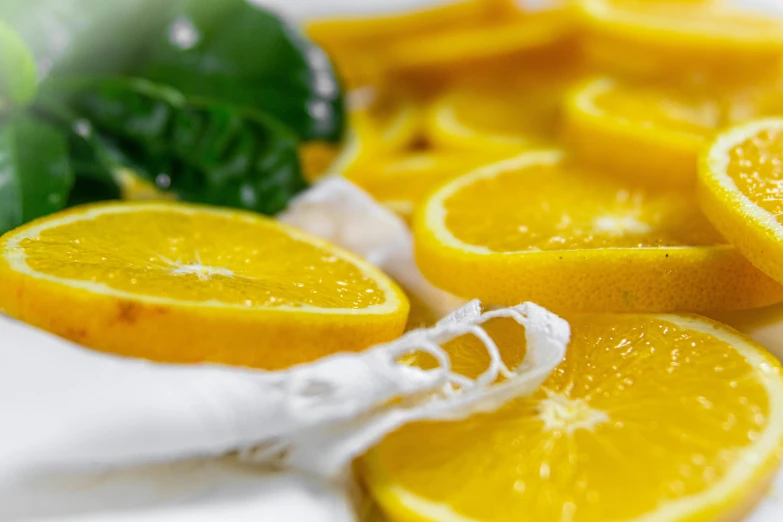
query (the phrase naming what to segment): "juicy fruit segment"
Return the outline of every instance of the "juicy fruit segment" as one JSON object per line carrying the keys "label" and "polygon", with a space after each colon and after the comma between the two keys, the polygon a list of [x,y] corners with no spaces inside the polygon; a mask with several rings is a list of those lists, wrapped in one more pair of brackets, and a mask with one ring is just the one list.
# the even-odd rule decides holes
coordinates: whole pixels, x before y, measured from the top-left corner
{"label": "juicy fruit segment", "polygon": [[569,75],[561,72],[535,73],[514,80],[474,82],[455,86],[431,105],[427,114],[427,129],[428,137],[435,147],[443,149],[506,152],[512,152],[552,143],[557,139],[560,120],[560,103],[569,81]]}
{"label": "juicy fruit segment", "polygon": [[[106,213],[89,220],[82,220],[39,231],[35,236],[21,239],[16,247],[24,252],[26,266],[32,271],[67,280],[101,284],[111,289],[140,295],[181,301],[202,302],[216,300],[225,305],[239,305],[249,307],[306,307],[360,309],[384,303],[386,296],[374,281],[349,261],[338,257],[314,244],[293,239],[287,230],[268,225],[260,231],[258,222],[230,216],[211,220],[205,228],[202,215],[168,211],[161,207],[141,213]],[[255,235],[263,237],[263,245],[247,239]],[[286,264],[278,258],[286,255]]]}
{"label": "juicy fruit segment", "polygon": [[[583,522],[633,520],[711,520],[720,513],[730,513],[738,519],[764,491],[765,483],[778,464],[783,433],[783,386],[779,363],[755,344],[719,324],[691,316],[628,315],[624,316],[578,316],[571,319],[572,338],[566,358],[534,396],[514,400],[495,412],[455,422],[428,422],[409,425],[388,437],[364,459],[365,476],[371,491],[392,520],[509,522],[521,519]],[[517,326],[518,337],[525,335]]]}
{"label": "juicy fruit segment", "polygon": [[641,181],[655,185],[688,186],[695,185],[698,155],[706,140],[720,127],[763,114],[783,111],[783,104],[774,101],[781,92],[779,82],[745,86],[721,88],[701,83],[630,82],[611,78],[597,78],[583,84],[569,96],[565,108],[565,123],[569,140],[582,161],[625,177],[633,176]]}
{"label": "juicy fruit segment", "polygon": [[783,222],[781,215],[783,204],[783,119],[769,119],[749,123],[729,130],[717,137],[705,154],[700,165],[699,186],[700,201],[706,214],[715,226],[745,255],[760,269],[778,281],[783,281]]}
{"label": "juicy fruit segment", "polygon": [[756,205],[764,211],[774,216],[778,223],[783,224],[783,152],[783,126],[762,130],[731,149],[729,155],[726,173],[736,186],[739,191]]}
{"label": "juicy fruit segment", "polygon": [[351,180],[369,193],[377,200],[410,222],[414,211],[419,204],[432,191],[443,183],[490,161],[488,157],[480,155],[470,155],[451,153],[425,152],[392,158],[369,164],[352,175]]}
{"label": "juicy fruit segment", "polygon": [[783,296],[783,288],[757,270],[720,237],[686,193],[647,189],[600,177],[563,162],[560,152],[530,152],[477,170],[445,185],[428,199],[415,224],[416,256],[423,273],[436,285],[463,297],[477,297],[488,303],[508,304],[529,300],[558,311],[687,311],[745,308],[778,302]]}
{"label": "juicy fruit segment", "polygon": [[[331,245],[269,220],[250,214],[187,205],[159,204],[112,204],[81,208],[36,222],[6,235],[1,242],[0,280],[4,289],[0,305],[12,316],[91,347],[112,352],[174,362],[209,361],[277,368],[343,350],[357,350],[397,336],[404,327],[408,305],[402,293],[390,280],[366,264]],[[318,340],[315,336],[319,331],[334,338]]]}
{"label": "juicy fruit segment", "polygon": [[[458,191],[445,200],[445,225],[459,242],[495,252],[550,251],[582,249],[711,246],[725,243],[720,236],[685,194],[647,191],[630,186],[626,186],[557,164],[541,167],[523,177],[515,170],[478,180],[470,185],[470,189]],[[478,218],[480,213],[492,228],[491,233]],[[525,204],[520,209],[520,194]]]}
{"label": "juicy fruit segment", "polygon": [[539,52],[564,41],[574,33],[574,24],[569,10],[562,8],[523,15],[488,17],[481,23],[465,27],[454,27],[439,31],[423,33],[413,37],[399,39],[388,46],[382,53],[393,69],[414,69],[466,67],[475,62],[491,59],[495,60],[521,53]]}
{"label": "juicy fruit segment", "polygon": [[579,7],[589,36],[585,40],[586,54],[598,66],[644,76],[670,75],[674,71],[688,75],[702,72],[721,73],[721,77],[730,77],[727,71],[745,75],[762,75],[775,68],[783,54],[783,22],[762,14],[754,14],[736,9],[723,2],[697,2],[633,0],[579,0]]}

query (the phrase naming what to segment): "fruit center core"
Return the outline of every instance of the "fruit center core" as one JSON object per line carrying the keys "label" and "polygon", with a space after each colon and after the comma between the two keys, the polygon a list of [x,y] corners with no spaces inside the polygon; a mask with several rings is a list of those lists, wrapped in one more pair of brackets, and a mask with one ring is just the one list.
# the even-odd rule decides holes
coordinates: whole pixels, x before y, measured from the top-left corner
{"label": "fruit center core", "polygon": [[596,425],[609,421],[609,417],[605,412],[592,408],[584,399],[571,399],[561,394],[549,392],[548,397],[542,400],[539,406],[539,415],[544,424],[544,430],[549,431],[563,431],[570,435],[575,431],[581,429],[592,430]]}

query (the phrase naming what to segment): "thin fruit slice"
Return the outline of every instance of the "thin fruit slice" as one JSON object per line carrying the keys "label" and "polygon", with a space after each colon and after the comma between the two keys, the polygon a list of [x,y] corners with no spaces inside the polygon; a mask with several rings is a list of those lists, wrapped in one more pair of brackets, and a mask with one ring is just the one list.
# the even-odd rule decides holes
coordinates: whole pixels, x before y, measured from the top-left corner
{"label": "thin fruit slice", "polygon": [[400,39],[388,45],[383,51],[382,55],[392,69],[423,69],[449,67],[472,62],[489,60],[550,47],[567,39],[574,34],[575,25],[568,9],[557,9],[531,14],[493,18],[468,27],[457,27],[435,32],[423,33],[415,37]]}
{"label": "thin fruit slice", "polygon": [[467,25],[484,16],[488,10],[481,0],[459,0],[448,2],[437,2],[433,5],[427,6],[418,1],[418,8],[405,10],[404,5],[392,12],[384,12],[376,7],[371,8],[367,14],[338,15],[330,17],[312,19],[305,24],[306,33],[319,44],[327,46],[333,43],[356,43],[387,42],[449,27]]}
{"label": "thin fruit slice", "polygon": [[422,116],[422,112],[418,104],[407,98],[391,97],[381,94],[374,88],[369,87],[352,92],[349,99],[352,105],[349,115],[350,126],[345,140],[338,148],[308,145],[303,148],[302,155],[306,176],[313,181],[330,174],[338,174],[348,177],[361,176],[368,165],[408,150],[414,145],[420,135]]}
{"label": "thin fruit slice", "polygon": [[557,311],[611,312],[622,311],[700,311],[747,308],[783,301],[783,288],[751,265],[733,246],[727,244],[702,215],[688,193],[647,189],[591,174],[564,162],[559,151],[536,151],[478,169],[441,187],[423,205],[415,220],[416,259],[423,273],[435,285],[462,297],[475,297],[492,304],[507,304],[532,301]]}
{"label": "thin fruit slice", "polygon": [[759,346],[732,329],[696,316],[660,315],[603,315],[575,317],[571,322],[572,334],[566,359],[532,397],[516,399],[495,412],[477,415],[461,421],[410,424],[388,437],[363,459],[362,466],[368,487],[392,521],[447,522],[517,522],[521,520],[585,522],[741,520],[763,495],[780,461],[783,438],[783,380],[779,363]]}
{"label": "thin fruit slice", "polygon": [[571,77],[571,73],[560,71],[550,71],[526,75],[513,79],[509,78],[458,84],[434,101],[428,109],[426,117],[426,130],[428,138],[436,148],[488,152],[501,152],[518,151],[552,143],[556,140],[560,123],[560,106]]}
{"label": "thin fruit slice", "polygon": [[699,195],[703,210],[715,227],[757,267],[778,281],[783,281],[783,119],[766,119],[735,127],[719,135],[706,151],[700,164],[699,181]]}
{"label": "thin fruit slice", "polygon": [[426,196],[440,185],[481,165],[497,161],[497,157],[493,158],[487,155],[460,154],[449,152],[422,152],[414,154],[399,156],[369,164],[355,172],[351,180],[375,198],[408,222],[412,219],[413,213],[419,204]]}
{"label": "thin fruit slice", "polygon": [[737,121],[747,120],[768,112],[783,111],[783,104],[772,102],[781,92],[780,85],[774,84],[721,89],[712,85],[696,84],[677,85],[631,82],[605,77],[586,82],[573,91],[567,99],[564,119],[569,141],[582,161],[627,177],[631,176],[656,185],[691,186],[695,185],[699,151],[718,128]]}
{"label": "thin fruit slice", "polygon": [[340,351],[357,351],[398,336],[404,329],[409,303],[399,288],[377,269],[332,245],[270,219],[248,213],[173,203],[111,203],[77,208],[38,220],[6,234],[0,241],[0,308],[13,317],[97,350],[167,362],[212,362],[278,370]]}
{"label": "thin fruit slice", "polygon": [[600,65],[631,73],[646,75],[677,72],[689,74],[697,71],[722,73],[722,77],[731,77],[730,71],[742,74],[761,74],[778,63],[783,55],[783,22],[764,14],[756,14],[733,7],[727,2],[698,2],[634,0],[578,0],[587,32],[586,45],[587,55]]}
{"label": "thin fruit slice", "polygon": [[783,359],[783,304],[776,304],[767,307],[745,310],[723,312],[711,315],[712,318],[730,326],[747,335],[763,346],[779,360]]}

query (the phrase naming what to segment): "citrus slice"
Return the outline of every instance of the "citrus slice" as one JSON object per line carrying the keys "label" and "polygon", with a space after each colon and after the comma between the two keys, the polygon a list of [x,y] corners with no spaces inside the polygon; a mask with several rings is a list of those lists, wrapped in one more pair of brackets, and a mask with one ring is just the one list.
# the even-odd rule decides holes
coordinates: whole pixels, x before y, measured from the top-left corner
{"label": "citrus slice", "polygon": [[338,148],[309,145],[305,145],[302,150],[303,163],[306,175],[312,181],[329,174],[337,174],[349,177],[362,174],[366,167],[384,159],[406,151],[413,147],[420,135],[422,116],[421,108],[413,100],[382,96],[373,88],[366,88],[352,94],[352,107],[349,113],[349,126],[346,138]]}
{"label": "citrus slice", "polygon": [[13,317],[94,349],[166,362],[214,362],[278,370],[340,351],[357,351],[398,336],[404,330],[409,302],[399,288],[377,269],[332,245],[267,218],[249,213],[176,203],[111,203],[77,208],[38,220],[6,234],[0,241],[0,308]]}
{"label": "citrus slice", "polygon": [[474,297],[495,305],[532,301],[556,311],[608,312],[613,311],[694,311],[748,308],[783,301],[783,288],[755,268],[711,227],[688,193],[647,189],[591,174],[564,162],[559,151],[536,151],[480,168],[443,186],[425,202],[416,217],[414,227],[417,261],[424,275],[437,286],[462,297]]}
{"label": "citrus slice", "polygon": [[622,81],[611,78],[597,78],[583,84],[568,96],[564,116],[567,137],[582,161],[604,169],[609,169],[623,176],[631,175],[654,184],[678,186],[694,186],[696,179],[698,154],[708,138],[719,128],[733,122],[747,120],[769,111],[783,110],[783,106],[776,106],[769,101],[782,91],[775,84],[723,89],[701,85],[668,85]]}
{"label": "citrus slice", "polygon": [[355,173],[350,179],[380,202],[409,222],[418,204],[431,192],[440,185],[479,166],[493,161],[490,156],[482,155],[459,154],[448,152],[423,152],[401,156],[398,156],[368,164],[363,169],[354,169]]}
{"label": "citrus slice", "polygon": [[783,172],[783,119],[766,119],[738,126],[719,135],[712,143],[702,158],[699,176],[699,195],[703,210],[715,227],[757,267],[778,281],[783,281]]}
{"label": "citrus slice", "polygon": [[318,43],[327,46],[335,42],[359,42],[363,43],[394,40],[448,27],[467,25],[486,15],[487,7],[482,0],[457,0],[448,2],[438,2],[433,5],[422,5],[420,1],[418,8],[385,12],[376,8],[363,14],[338,15],[313,19],[305,22],[305,30],[310,37]]}
{"label": "citrus slice", "polygon": [[731,71],[744,74],[761,73],[777,64],[783,54],[783,22],[772,18],[767,14],[756,14],[733,7],[727,2],[698,2],[634,0],[578,0],[587,34],[585,39],[587,55],[600,65],[636,74],[670,74],[674,71],[691,74],[698,70],[720,72],[722,77],[732,77]]}
{"label": "citrus slice", "polygon": [[488,152],[502,152],[517,151],[551,143],[556,140],[560,124],[560,106],[570,78],[560,72],[527,75],[521,78],[458,84],[436,99],[427,110],[425,126],[428,138],[436,148]]}
{"label": "citrus slice", "polygon": [[499,17],[465,27],[460,26],[444,30],[422,33],[416,36],[397,40],[389,44],[383,51],[383,57],[392,69],[421,69],[449,67],[468,62],[482,61],[542,49],[566,40],[574,34],[575,25],[568,9],[556,9],[521,16]]}
{"label": "citrus slice", "polygon": [[576,522],[644,521],[653,522],[740,520],[766,492],[766,487],[779,464],[783,439],[783,380],[779,363],[759,346],[732,329],[696,316],[660,315],[600,315],[573,318],[571,340],[566,358],[534,396],[513,400],[495,412],[477,415],[461,421],[414,423],[389,436],[361,461],[368,488],[391,519],[425,522],[514,522],[521,520]]}
{"label": "citrus slice", "polygon": [[745,334],[763,346],[779,360],[783,359],[783,304],[780,303],[766,307],[747,310],[729,311],[711,314],[712,318],[730,326]]}

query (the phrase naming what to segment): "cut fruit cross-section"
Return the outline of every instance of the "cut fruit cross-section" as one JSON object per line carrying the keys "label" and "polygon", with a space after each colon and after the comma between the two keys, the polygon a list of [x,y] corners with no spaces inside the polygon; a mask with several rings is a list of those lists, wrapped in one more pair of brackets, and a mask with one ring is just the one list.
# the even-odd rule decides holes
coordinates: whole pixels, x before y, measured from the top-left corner
{"label": "cut fruit cross-section", "polygon": [[[734,330],[697,316],[657,315],[601,315],[575,317],[571,319],[572,337],[565,360],[533,396],[513,400],[496,411],[459,421],[415,423],[389,436],[363,459],[361,467],[370,490],[391,521],[444,522],[517,522],[521,520],[548,522],[667,522],[740,520],[762,496],[780,461],[783,438],[783,381],[780,364],[760,347]],[[513,335],[524,337],[522,328],[506,322],[490,332],[504,355],[512,353]],[[463,362],[478,351],[458,340],[445,347]],[[469,371],[475,364],[461,364],[461,371]]]}
{"label": "cut fruit cross-section", "polygon": [[699,194],[703,210],[715,227],[760,269],[778,281],[783,282],[783,119],[766,119],[733,128],[718,136],[703,156],[700,166],[699,181]]}
{"label": "cut fruit cross-section", "polygon": [[651,185],[691,187],[695,185],[699,151],[718,129],[728,124],[768,114],[783,112],[783,102],[779,101],[783,92],[780,81],[760,84],[718,88],[714,85],[632,82],[609,78],[598,78],[585,83],[571,93],[565,106],[565,122],[567,138],[582,162],[613,173],[622,178],[632,178]]}
{"label": "cut fruit cross-section", "polygon": [[356,351],[397,337],[405,327],[409,301],[389,278],[367,263],[330,244],[272,220],[249,213],[172,203],[111,203],[77,208],[38,220],[6,234],[0,241],[0,307],[9,315],[83,345],[108,352],[166,362],[209,362],[279,369],[306,362],[340,351]]}
{"label": "cut fruit cross-section", "polygon": [[536,151],[478,169],[443,186],[424,203],[414,223],[416,257],[421,270],[433,284],[464,298],[476,297],[487,303],[506,305],[530,300],[557,312],[570,311],[597,312],[624,311],[702,311],[747,308],[779,302],[783,297],[783,287],[755,268],[713,229],[689,194],[672,191],[655,191],[597,176],[565,162],[560,151]]}

